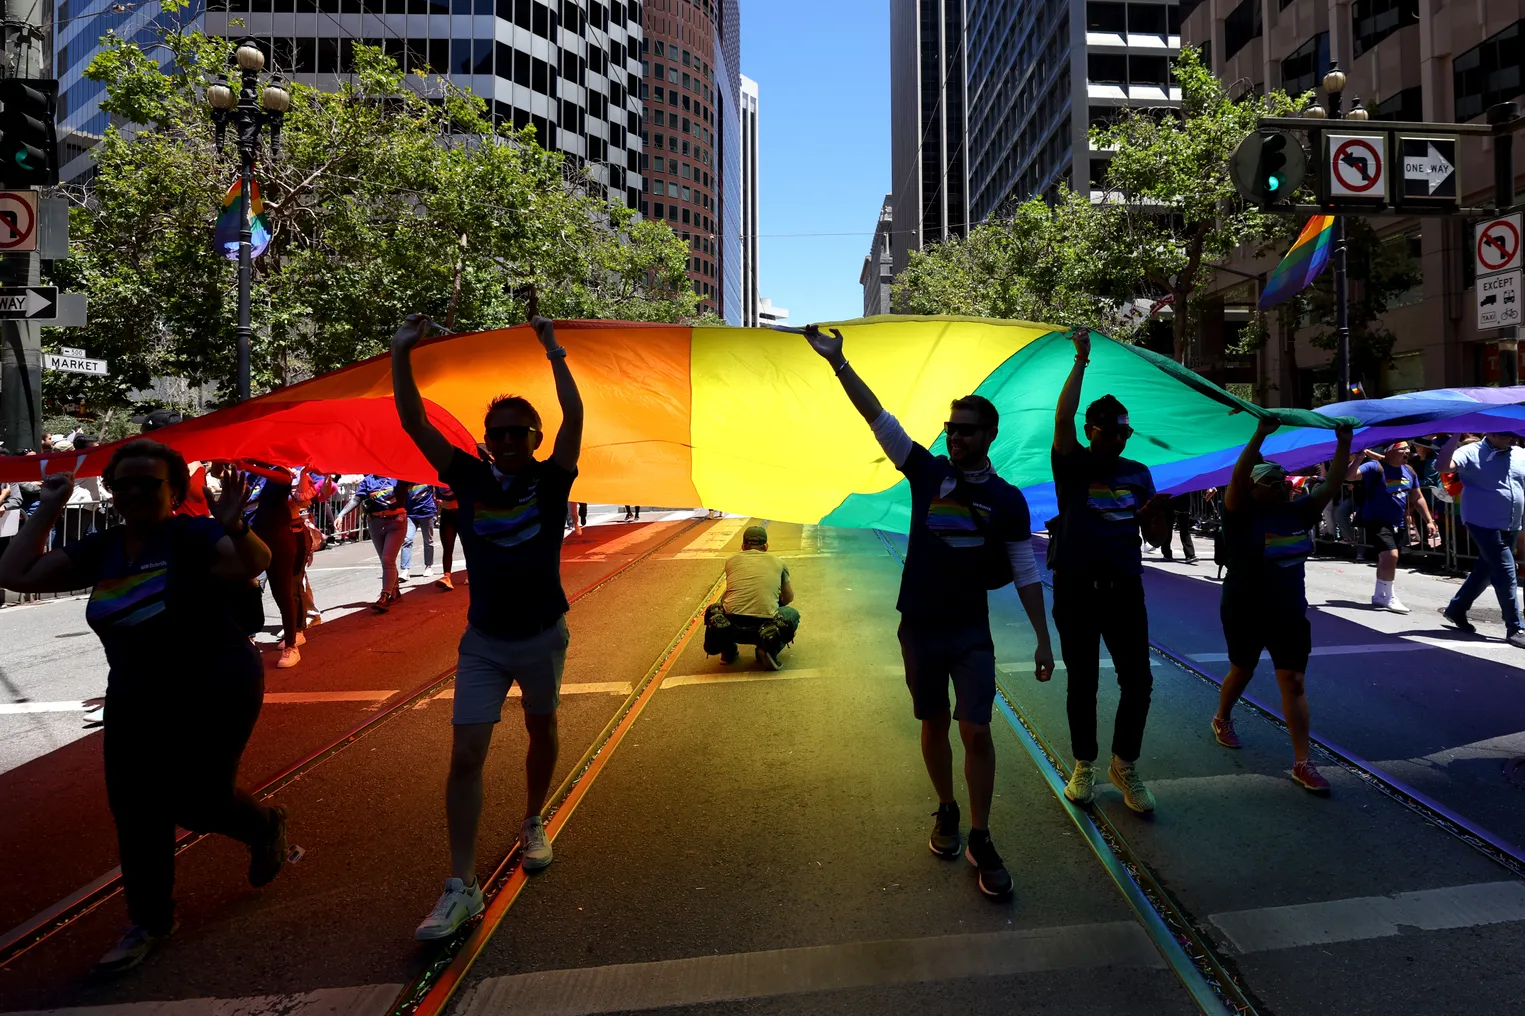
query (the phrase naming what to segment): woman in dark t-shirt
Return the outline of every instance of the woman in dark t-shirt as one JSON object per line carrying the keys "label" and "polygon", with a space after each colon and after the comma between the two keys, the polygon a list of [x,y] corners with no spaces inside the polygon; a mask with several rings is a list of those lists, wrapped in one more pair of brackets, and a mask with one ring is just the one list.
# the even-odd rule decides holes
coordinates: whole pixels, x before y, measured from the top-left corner
{"label": "woman in dark t-shirt", "polygon": [[274,879],[286,859],[285,810],[263,806],[235,785],[238,763],[263,703],[263,667],[234,611],[235,597],[248,592],[255,576],[269,566],[270,551],[239,517],[246,489],[236,473],[224,482],[222,498],[209,502],[211,518],[176,515],[190,483],[186,463],[178,452],[148,439],[120,447],[102,475],[125,522],[48,553],[45,538],[73,491],[72,476],[58,473],[44,480],[39,508],[0,558],[0,586],[28,592],[62,591],[92,586],[86,619],[103,643],[109,666],[104,729],[106,794],[115,820],[130,928],[97,965],[98,974],[119,974],[141,963],[175,928],[173,899],[175,827],[225,834],[250,846],[249,882],[259,887]]}

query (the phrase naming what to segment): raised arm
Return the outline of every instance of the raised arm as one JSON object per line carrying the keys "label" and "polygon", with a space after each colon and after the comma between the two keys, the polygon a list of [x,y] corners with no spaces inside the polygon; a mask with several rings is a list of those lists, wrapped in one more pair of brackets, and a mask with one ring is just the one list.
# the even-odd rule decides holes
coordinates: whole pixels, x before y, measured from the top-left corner
{"label": "raised arm", "polygon": [[[1323,480],[1310,496],[1320,510],[1330,503],[1343,484],[1343,480],[1336,469],[1325,469]],[[1353,428],[1347,424],[1341,424],[1336,429],[1337,445],[1330,465],[1348,460],[1353,433]]]}
{"label": "raised arm", "polygon": [[272,557],[270,549],[245,523],[242,516],[244,503],[248,492],[247,482],[243,474],[235,470],[223,480],[221,496],[214,499],[209,494],[208,505],[213,518],[219,522],[228,536],[218,541],[212,567],[212,574],[217,578],[232,582],[249,582],[269,567]]}
{"label": "raised arm", "polygon": [[539,316],[532,318],[531,323],[551,362],[558,400],[562,414],[562,421],[554,444],[551,460],[567,472],[574,472],[579,458],[584,422],[584,407],[578,388],[566,362],[566,350],[559,346],[555,336],[553,321]]}
{"label": "raised arm", "polygon": [[1261,450],[1264,440],[1280,426],[1279,421],[1269,417],[1261,417],[1258,423],[1256,431],[1244,448],[1235,465],[1224,499],[1225,509],[1232,512],[1239,510],[1248,503],[1252,495],[1252,472],[1262,459]]}
{"label": "raised arm", "polygon": [[48,536],[74,489],[72,476],[68,474],[55,474],[44,478],[39,505],[0,556],[0,588],[24,593],[35,592],[60,592],[79,588],[82,583],[72,560],[62,549],[47,552],[46,547]]}
{"label": "raised arm", "polygon": [[1453,457],[1461,446],[1462,433],[1452,433],[1439,451],[1437,459],[1437,472],[1442,473],[1452,471]]}
{"label": "raised arm", "polygon": [[1088,329],[1078,329],[1072,336],[1076,351],[1074,365],[1061,391],[1056,411],[1053,449],[1061,455],[1069,454],[1079,446],[1079,440],[1075,426],[1075,418],[1078,412],[1084,376],[1091,349],[1090,333]]}
{"label": "raised arm", "polygon": [[454,447],[427,418],[422,398],[413,374],[411,363],[411,351],[424,336],[429,326],[429,319],[423,314],[410,314],[396,332],[392,341],[392,371],[394,387],[394,399],[402,427],[436,471],[440,472],[447,468],[453,456]]}
{"label": "raised arm", "polygon": [[811,346],[830,365],[854,407],[870,425],[874,424],[884,412],[883,405],[863,380],[858,376],[845,357],[843,350],[843,337],[838,329],[832,328],[829,335],[822,333],[817,325],[808,325],[803,333]]}

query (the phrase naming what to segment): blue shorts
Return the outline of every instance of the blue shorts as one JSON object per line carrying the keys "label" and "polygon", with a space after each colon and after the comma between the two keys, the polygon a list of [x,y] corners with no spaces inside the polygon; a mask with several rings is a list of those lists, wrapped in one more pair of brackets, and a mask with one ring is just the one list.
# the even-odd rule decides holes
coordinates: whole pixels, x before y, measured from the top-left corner
{"label": "blue shorts", "polygon": [[994,646],[987,619],[983,618],[977,623],[956,627],[902,620],[898,633],[905,665],[907,684],[912,696],[914,713],[918,720],[930,719],[950,710],[948,687],[951,680],[956,698],[955,718],[977,724],[990,724],[996,688]]}
{"label": "blue shorts", "polygon": [[500,722],[503,705],[513,684],[519,683],[525,713],[532,715],[551,715],[559,707],[559,692],[570,634],[564,616],[542,633],[523,639],[506,639],[486,634],[469,624],[460,643],[452,723],[460,725]]}

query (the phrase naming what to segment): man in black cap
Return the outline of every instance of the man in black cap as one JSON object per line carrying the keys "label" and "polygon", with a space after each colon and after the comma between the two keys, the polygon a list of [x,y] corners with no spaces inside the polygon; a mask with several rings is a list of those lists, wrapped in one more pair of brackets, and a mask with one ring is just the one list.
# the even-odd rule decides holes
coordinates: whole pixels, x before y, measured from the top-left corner
{"label": "man in black cap", "polygon": [[[988,827],[995,777],[995,750],[990,728],[995,692],[995,652],[989,622],[988,590],[1015,583],[1037,639],[1033,665],[1038,681],[1050,679],[1053,663],[1041,584],[1031,545],[1029,509],[1021,491],[995,475],[988,452],[998,433],[999,413],[987,399],[974,394],[952,401],[946,424],[947,456],[935,456],[912,439],[844,359],[842,334],[834,328],[828,337],[813,325],[804,331],[809,344],[831,365],[849,399],[871,427],[889,461],[907,477],[911,490],[910,531],[897,608],[903,617],[898,631],[915,717],[921,721],[921,754],[940,802],[928,847],[938,856],[957,857],[960,845],[960,814],[955,798],[949,730],[955,716],[964,746],[972,824],[963,856],[977,868],[979,889],[991,898],[1007,895],[1013,882],[992,842]],[[956,708],[950,711],[949,680],[955,689]]]}
{"label": "man in black cap", "polygon": [[160,408],[132,418],[132,422],[140,424],[140,433],[148,433],[183,422],[183,415],[170,409]]}
{"label": "man in black cap", "polygon": [[765,526],[753,525],[743,533],[743,550],[727,560],[725,567],[727,583],[721,602],[713,605],[706,612],[705,650],[707,655],[720,655],[724,663],[731,664],[739,658],[738,641],[754,644],[757,662],[769,670],[780,670],[779,653],[792,642],[800,622],[800,612],[789,605],[794,599],[789,570],[782,560],[769,554],[769,537]]}
{"label": "man in black cap", "polygon": [[1085,415],[1086,446],[1079,443],[1075,421],[1091,345],[1089,330],[1075,332],[1076,361],[1059,398],[1051,463],[1060,513],[1050,524],[1050,565],[1054,572],[1054,618],[1067,671],[1067,709],[1075,766],[1064,794],[1075,803],[1088,806],[1094,799],[1094,763],[1098,754],[1096,710],[1101,640],[1110,651],[1121,692],[1115,723],[1109,778],[1122,791],[1127,806],[1139,814],[1154,811],[1155,799],[1136,772],[1152,691],[1147,618],[1142,581],[1141,535],[1158,547],[1168,537],[1171,521],[1168,495],[1157,495],[1149,468],[1121,455],[1133,432],[1125,406],[1110,394],[1090,404]]}

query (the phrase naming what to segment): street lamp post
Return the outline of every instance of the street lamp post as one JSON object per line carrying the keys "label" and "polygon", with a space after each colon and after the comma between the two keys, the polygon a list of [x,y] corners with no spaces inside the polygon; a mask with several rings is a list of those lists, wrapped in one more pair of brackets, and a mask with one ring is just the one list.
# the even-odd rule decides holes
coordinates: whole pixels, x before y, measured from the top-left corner
{"label": "street lamp post", "polygon": [[206,90],[207,101],[211,107],[218,153],[222,155],[228,125],[235,125],[241,168],[239,211],[238,323],[236,334],[238,362],[238,402],[250,397],[252,238],[250,206],[254,166],[262,130],[268,131],[272,156],[278,153],[280,131],[284,115],[290,105],[290,97],[277,78],[270,79],[261,91],[258,78],[265,65],[265,56],[252,39],[246,38],[238,45],[232,61],[241,75],[241,87],[236,99],[225,75],[220,75]]}
{"label": "street lamp post", "polygon": [[[1336,360],[1340,393],[1338,402],[1349,398],[1351,392],[1347,238],[1344,217],[1336,215],[1333,226],[1333,248],[1337,343]],[[1322,80],[1330,104],[1327,112],[1316,104],[1305,111],[1305,116],[1334,119],[1367,120],[1370,114],[1356,97],[1349,112],[1342,115],[1342,94],[1347,83],[1347,75],[1338,68],[1338,62],[1331,62],[1330,68]]]}

